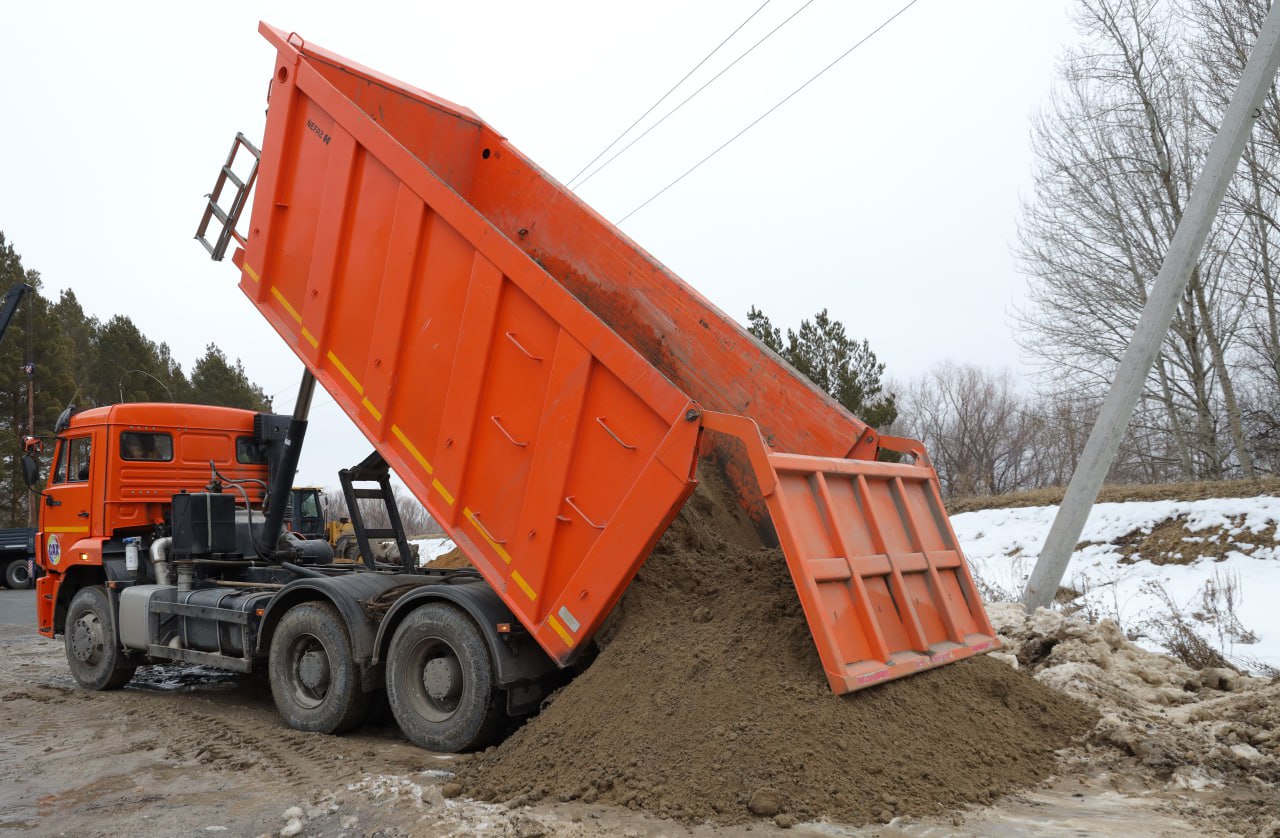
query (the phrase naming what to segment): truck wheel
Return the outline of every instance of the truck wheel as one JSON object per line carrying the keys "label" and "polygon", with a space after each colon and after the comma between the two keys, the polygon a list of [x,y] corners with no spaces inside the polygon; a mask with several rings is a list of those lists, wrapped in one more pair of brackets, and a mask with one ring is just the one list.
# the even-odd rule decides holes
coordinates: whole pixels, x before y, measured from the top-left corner
{"label": "truck wheel", "polygon": [[80,589],[71,601],[64,626],[64,642],[66,655],[72,675],[81,686],[95,690],[109,690],[123,687],[132,677],[136,667],[130,663],[121,649],[115,632],[107,594],[100,585]]}
{"label": "truck wheel", "polygon": [[361,722],[366,711],[367,695],[362,691],[358,668],[354,660],[350,641],[344,622],[333,606],[322,602],[309,602],[291,608],[281,619],[272,638],[268,668],[272,694],[279,713],[289,727],[310,732],[338,733],[351,729]]}
{"label": "truck wheel", "polygon": [[11,561],[6,567],[4,576],[6,585],[11,589],[20,590],[30,587],[31,581],[31,576],[25,559]]}
{"label": "truck wheel", "polygon": [[404,735],[417,745],[434,751],[451,752],[481,748],[495,740],[505,721],[500,691],[495,688],[493,671],[485,641],[472,619],[457,609],[443,603],[430,603],[411,612],[395,630],[387,656],[387,695],[393,713]]}

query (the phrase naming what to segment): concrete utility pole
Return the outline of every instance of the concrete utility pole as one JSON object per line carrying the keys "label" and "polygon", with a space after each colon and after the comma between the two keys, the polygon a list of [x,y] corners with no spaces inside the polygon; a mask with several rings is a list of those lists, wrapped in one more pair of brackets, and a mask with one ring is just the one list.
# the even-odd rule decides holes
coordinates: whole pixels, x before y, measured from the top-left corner
{"label": "concrete utility pole", "polygon": [[1089,513],[1117,451],[1147,377],[1164,338],[1254,124],[1280,61],[1280,2],[1273,2],[1196,184],[1184,214],[1179,223],[1148,300],[1049,533],[1022,600],[1028,610],[1051,604]]}

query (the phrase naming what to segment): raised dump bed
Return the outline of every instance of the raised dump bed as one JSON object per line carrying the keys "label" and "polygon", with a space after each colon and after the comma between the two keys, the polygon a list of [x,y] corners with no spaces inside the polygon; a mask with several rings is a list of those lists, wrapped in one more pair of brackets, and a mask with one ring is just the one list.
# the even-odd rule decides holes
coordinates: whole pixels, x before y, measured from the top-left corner
{"label": "raised dump bed", "polygon": [[[554,659],[567,664],[597,629],[695,485],[694,467],[708,429],[727,474],[759,520],[772,519],[833,690],[845,692],[992,648],[996,641],[941,503],[935,474],[917,442],[882,437],[793,371],[736,324],[526,158],[473,113],[263,24],[259,30],[278,49],[251,220],[235,261],[242,271],[241,287]],[[906,463],[877,462],[882,446],[906,453]]]}

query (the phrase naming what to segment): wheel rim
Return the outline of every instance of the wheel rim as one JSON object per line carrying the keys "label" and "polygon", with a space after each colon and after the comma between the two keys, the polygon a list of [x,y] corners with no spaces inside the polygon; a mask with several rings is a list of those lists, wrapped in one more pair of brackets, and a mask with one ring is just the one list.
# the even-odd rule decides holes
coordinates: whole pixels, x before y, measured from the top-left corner
{"label": "wheel rim", "polygon": [[79,616],[74,622],[71,632],[71,651],[76,660],[89,666],[95,666],[102,660],[104,652],[104,635],[101,623],[96,613],[90,611]]}
{"label": "wheel rim", "polygon": [[447,720],[454,715],[462,704],[462,696],[465,686],[465,679],[461,662],[455,650],[444,640],[437,638],[427,638],[418,642],[407,657],[405,670],[410,701],[418,714],[431,721],[440,722]]}
{"label": "wheel rim", "polygon": [[24,563],[16,563],[10,567],[14,568],[10,572],[12,581],[16,582],[19,585],[26,585],[30,580],[30,576]]}
{"label": "wheel rim", "polygon": [[289,648],[288,661],[289,685],[295,701],[304,708],[313,709],[323,703],[328,694],[331,681],[331,668],[328,654],[320,640],[313,635],[305,634],[294,639]]}

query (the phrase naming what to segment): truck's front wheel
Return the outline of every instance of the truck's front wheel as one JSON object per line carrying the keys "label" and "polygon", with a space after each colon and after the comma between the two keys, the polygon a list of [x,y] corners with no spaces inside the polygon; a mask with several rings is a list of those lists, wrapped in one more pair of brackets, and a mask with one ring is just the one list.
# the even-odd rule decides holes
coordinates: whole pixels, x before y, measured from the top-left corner
{"label": "truck's front wheel", "polygon": [[117,638],[106,592],[100,585],[80,589],[70,603],[64,628],[64,642],[66,655],[73,678],[82,686],[95,690],[107,690],[121,688],[132,678],[136,667],[131,665],[121,649]]}
{"label": "truck's front wheel", "polygon": [[387,696],[397,723],[406,737],[421,747],[436,751],[453,752],[484,747],[497,737],[505,720],[500,691],[496,689],[489,652],[478,628],[466,614],[445,603],[430,603],[412,611],[396,629],[387,655]]}
{"label": "truck's front wheel", "polygon": [[309,602],[291,608],[281,619],[272,638],[268,669],[273,697],[279,713],[289,727],[300,730],[325,733],[339,733],[357,726],[364,717],[368,698],[361,688],[359,672],[353,657],[349,636],[341,617],[331,604],[320,602]]}
{"label": "truck's front wheel", "polygon": [[19,559],[10,562],[6,567],[4,575],[5,583],[10,589],[19,590],[29,588],[31,581],[31,575],[28,570],[27,559]]}

